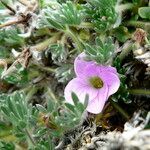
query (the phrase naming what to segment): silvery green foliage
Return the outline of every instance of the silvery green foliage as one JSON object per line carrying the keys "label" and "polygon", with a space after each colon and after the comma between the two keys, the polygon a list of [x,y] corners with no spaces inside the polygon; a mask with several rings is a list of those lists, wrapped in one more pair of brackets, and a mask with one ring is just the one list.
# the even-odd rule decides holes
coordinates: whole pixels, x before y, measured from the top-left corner
{"label": "silvery green foliage", "polygon": [[[3,121],[7,121],[7,122],[12,124],[12,126],[6,128],[7,125],[4,123],[6,129],[5,130],[7,130],[12,134],[11,130],[18,137],[20,137],[20,141],[22,140],[26,140],[29,142],[28,145],[31,148],[41,148],[46,149],[51,147],[54,148],[54,146],[52,142],[54,138],[61,138],[63,135],[63,133],[69,130],[74,126],[75,126],[83,121],[83,112],[84,112],[87,105],[88,97],[87,95],[85,98],[85,104],[81,104],[78,99],[74,92],[73,94],[72,92],[72,96],[74,103],[74,105],[73,105],[66,103],[61,105],[57,103],[53,100],[47,100],[47,108],[39,104],[35,105],[37,106],[32,106],[32,105],[28,103],[25,93],[21,92],[15,92],[9,95],[5,94],[1,94],[0,97],[0,107],[1,111],[0,114],[3,119]],[[48,141],[44,141],[46,135],[48,139]],[[4,147],[8,144],[4,143]],[[14,146],[10,144],[10,148],[11,146],[13,147]],[[6,131],[5,132],[0,134],[5,134]],[[30,142],[32,143],[30,146]],[[41,116],[41,121],[40,119]]]}
{"label": "silvery green foliage", "polygon": [[34,140],[30,143],[33,143],[30,145],[29,139],[34,139],[32,138],[33,134],[33,131],[30,130],[36,125],[37,119],[37,117],[38,113],[34,106],[31,105],[33,104],[28,104],[28,103],[25,98],[25,94],[22,92],[15,92],[12,94],[8,95],[4,94],[0,96],[0,102],[1,116],[3,121],[6,121],[12,125],[12,126],[9,127],[6,123],[5,124],[6,127],[8,126],[8,130],[7,128],[3,131],[5,133],[3,133],[5,136],[7,129],[11,137],[17,138],[15,137],[20,137],[19,141],[26,140],[28,141],[28,145],[30,148],[32,144],[34,144]]}
{"label": "silvery green foliage", "polygon": [[71,65],[65,64],[61,65],[56,69],[56,74],[55,75],[59,82],[63,82],[62,83],[70,80],[70,78],[71,80],[74,74],[73,71],[73,65],[69,64]]}
{"label": "silvery green foliage", "polygon": [[54,63],[58,64],[64,62],[65,62],[65,61],[67,57],[67,49],[64,45],[60,44],[53,44],[53,46],[52,44],[46,52],[46,55],[48,55],[48,53],[51,53],[52,57],[52,59],[54,62]]}
{"label": "silvery green foliage", "polygon": [[85,44],[85,51],[88,55],[90,60],[95,60],[97,63],[102,64],[106,64],[104,65],[111,63],[113,58],[114,58],[115,54],[114,51],[115,47],[113,43],[113,40],[109,37],[104,41],[102,41],[98,36],[95,40],[95,44],[93,45]]}
{"label": "silvery green foliage", "polygon": [[[121,63],[118,59],[123,50],[122,47],[116,56],[116,46],[114,46],[114,41],[121,47],[128,40],[134,42],[132,38],[132,34],[137,27],[141,27],[144,31],[149,31],[150,27],[148,22],[149,18],[149,10],[148,1],[134,0],[130,1],[104,0],[19,0],[0,0],[0,145],[0,149],[9,150],[20,148],[34,150],[51,150],[59,147],[63,142],[65,149],[67,144],[82,141],[81,145],[84,144],[84,135],[80,140],[80,135],[88,128],[93,129],[86,123],[86,127],[82,124],[84,119],[86,105],[79,103],[78,99],[73,93],[74,106],[66,103],[64,103],[63,90],[68,81],[75,77],[73,67],[73,63],[77,55],[84,51],[88,54],[88,59],[101,64],[110,64],[116,68],[120,75],[121,85],[117,93],[109,98],[117,103],[128,103],[134,101],[134,96],[130,100],[129,93],[129,87],[146,89],[147,92],[149,88],[149,76],[139,77],[138,81],[140,84],[134,87],[126,83],[133,80],[127,76],[134,75],[131,73],[126,76],[126,71],[123,67],[124,59]],[[12,24],[5,26],[5,23],[11,22],[28,16],[32,17],[28,20],[22,20],[24,22]],[[126,55],[125,60],[127,60],[133,65],[134,58],[130,55]],[[12,54],[12,49],[19,53],[18,57]],[[73,135],[71,131],[79,127],[80,130],[77,134],[76,129]],[[29,48],[28,53],[23,53],[24,48]],[[146,102],[149,97],[142,93]],[[16,13],[8,9],[8,6],[12,7]],[[143,85],[143,79],[147,82],[148,86]],[[116,3],[118,8],[124,8],[116,11]],[[110,132],[106,139],[113,135]],[[30,2],[26,5],[21,3],[22,2]],[[93,135],[92,140],[97,144]],[[5,2],[7,5],[2,4],[1,1]],[[146,41],[149,41],[149,33]],[[74,141],[73,137],[76,137],[77,141]],[[139,109],[134,102],[135,108]],[[145,40],[142,46],[145,47]],[[131,51],[135,50],[132,46]],[[131,105],[125,105],[129,108]],[[116,110],[113,110],[112,116]],[[129,112],[131,118],[132,113]],[[35,2],[38,2],[37,7]],[[32,3],[32,6],[27,5]],[[135,68],[131,67],[132,71]],[[19,55],[22,56],[20,60]],[[4,25],[3,29],[1,25]],[[105,115],[109,116],[109,113]],[[50,91],[47,90],[49,87]]]}
{"label": "silvery green foliage", "polygon": [[94,25],[94,29],[99,32],[104,31],[110,30],[112,28],[116,21],[118,16],[115,10],[115,6],[117,1],[115,0],[92,0],[94,1],[87,0],[88,3],[87,4],[85,7],[86,9],[87,16]]}
{"label": "silvery green foliage", "polygon": [[8,120],[12,123],[14,127],[22,129],[26,128],[30,123],[30,119],[33,119],[32,122],[33,122],[34,118],[33,113],[34,107],[33,107],[30,105],[28,105],[27,101],[26,101],[24,93],[20,92],[14,92],[13,94],[7,95],[1,95],[0,99],[1,105],[0,103],[1,112],[4,116]]}
{"label": "silvery green foliage", "polygon": [[19,34],[19,30],[15,29],[11,29],[9,30],[3,29],[2,31],[1,29],[0,36],[0,43],[6,46],[7,45],[9,47],[19,46],[24,45],[24,39],[17,34]]}
{"label": "silvery green foliage", "polygon": [[72,2],[70,1],[66,1],[68,2],[64,3],[61,5],[58,3],[56,2],[53,6],[53,4],[49,7],[44,8],[42,11],[43,15],[41,17],[42,20],[41,21],[42,25],[44,23],[45,26],[50,26],[48,27],[54,28],[60,30],[65,30],[67,25],[71,26],[75,25],[79,25],[81,22],[83,18],[83,16],[82,7],[76,5]]}

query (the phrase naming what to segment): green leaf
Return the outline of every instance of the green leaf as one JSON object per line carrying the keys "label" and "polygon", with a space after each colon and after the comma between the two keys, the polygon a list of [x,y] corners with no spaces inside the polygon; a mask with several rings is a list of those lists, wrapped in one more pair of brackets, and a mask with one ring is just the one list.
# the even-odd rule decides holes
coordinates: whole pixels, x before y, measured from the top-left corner
{"label": "green leaf", "polygon": [[104,46],[103,48],[103,43],[99,37],[96,37],[95,41],[96,45],[102,48],[103,50]]}
{"label": "green leaf", "polygon": [[55,75],[58,80],[58,82],[65,83],[67,81],[71,80],[74,74],[73,69],[73,65],[71,64],[61,64],[61,66],[59,66],[56,70]]}
{"label": "green leaf", "polygon": [[66,61],[67,57],[68,51],[65,47],[65,45],[59,44],[53,44],[53,46],[52,44],[46,52],[45,53],[47,57],[49,52],[50,53],[51,53],[52,57],[52,61],[53,60],[55,64],[58,64]]}
{"label": "green leaf", "polygon": [[61,23],[59,23],[54,20],[50,18],[47,19],[47,20],[53,28],[62,29],[60,30],[65,30],[65,28],[62,24],[61,26]]}
{"label": "green leaf", "polygon": [[0,149],[3,150],[15,150],[15,146],[12,142],[0,141]]}
{"label": "green leaf", "polygon": [[77,96],[73,91],[71,94],[71,96],[75,106],[78,104],[79,100]]}
{"label": "green leaf", "polygon": [[47,112],[46,108],[39,104],[36,104],[37,109],[41,112],[46,113]]}
{"label": "green leaf", "polygon": [[9,57],[9,51],[6,50],[8,49],[2,46],[0,46],[0,60],[1,58],[5,58]]}
{"label": "green leaf", "polygon": [[17,46],[23,46],[25,41],[24,40],[23,38],[18,35],[19,33],[20,32],[16,29],[12,29],[6,30],[4,29],[0,31],[0,43],[6,46],[11,46],[9,47],[14,46],[12,47]]}
{"label": "green leaf", "polygon": [[23,92],[15,92],[9,95],[6,95],[5,99],[6,100],[1,102],[3,103],[0,107],[4,115],[7,117],[8,121],[10,121],[16,128],[17,126],[21,128],[22,125],[26,123],[26,126],[29,121],[29,119],[32,115],[32,113],[31,109],[34,110],[32,106],[31,108],[25,101],[25,96]]}
{"label": "green leaf", "polygon": [[78,113],[80,117],[85,109],[84,105],[82,103],[78,103],[76,106],[77,113]]}
{"label": "green leaf", "polygon": [[22,130],[24,128],[26,128],[27,124],[28,123],[21,120],[19,120],[18,123],[21,128],[22,126]]}
{"label": "green leaf", "polygon": [[68,109],[74,113],[75,111],[75,110],[74,106],[68,103],[65,103],[65,105]]}
{"label": "green leaf", "polygon": [[115,10],[115,6],[117,1],[115,0],[91,0],[93,1],[88,0],[88,4],[85,7],[85,12],[87,13],[88,19],[90,19],[93,25],[94,25],[94,29],[98,32],[104,32],[113,28],[114,25],[117,20],[118,16],[117,12]]}
{"label": "green leaf", "polygon": [[5,76],[4,75],[4,80],[8,82],[9,83],[14,84],[18,84],[22,85],[27,83],[28,79],[28,73],[26,69],[19,64],[19,65],[14,66],[12,67],[12,71],[10,72]]}
{"label": "green leaf", "polygon": [[21,107],[22,105],[18,102],[16,102],[15,105],[17,112],[20,117],[20,118],[24,118],[25,117],[25,113],[23,107]]}
{"label": "green leaf", "polygon": [[91,55],[97,55],[97,53],[94,47],[92,48],[93,47],[87,44],[85,45],[86,47],[86,52]]}
{"label": "green leaf", "polygon": [[150,19],[150,7],[141,7],[138,9],[138,13],[140,17],[146,19]]}
{"label": "green leaf", "polygon": [[89,96],[90,95],[86,94],[84,102],[84,107],[86,108],[88,105],[89,100]]}
{"label": "green leaf", "polygon": [[94,44],[87,44],[83,45],[85,46],[85,52],[87,55],[88,60],[89,60],[93,61],[94,59],[97,63],[102,64],[108,65],[107,64],[108,62],[112,62],[110,61],[112,60],[114,56],[114,52],[115,46],[114,46],[112,38],[108,37],[104,39],[106,40],[102,41],[99,37],[96,37],[95,42]]}
{"label": "green leaf", "polygon": [[113,32],[114,36],[116,37],[118,41],[123,42],[124,42],[129,38],[130,38],[131,35],[130,34],[127,27],[122,26],[118,26],[120,27],[114,29]]}
{"label": "green leaf", "polygon": [[49,100],[48,98],[47,103],[47,108],[48,112],[52,112],[56,109],[54,108],[58,105],[52,100]]}
{"label": "green leaf", "polygon": [[47,26],[60,30],[65,30],[66,28],[66,26],[70,26],[79,25],[81,22],[83,18],[82,6],[81,5],[79,10],[78,8],[80,7],[76,5],[72,2],[71,1],[67,1],[67,2],[60,5],[57,2],[55,6],[56,7],[57,5],[57,9],[53,9],[53,7],[49,6],[47,8],[43,9],[44,13],[44,15],[40,20],[39,24],[40,24],[42,27],[44,23],[45,26]]}
{"label": "green leaf", "polygon": [[8,107],[5,106],[1,106],[1,111],[8,117],[10,117],[10,111],[9,113]]}

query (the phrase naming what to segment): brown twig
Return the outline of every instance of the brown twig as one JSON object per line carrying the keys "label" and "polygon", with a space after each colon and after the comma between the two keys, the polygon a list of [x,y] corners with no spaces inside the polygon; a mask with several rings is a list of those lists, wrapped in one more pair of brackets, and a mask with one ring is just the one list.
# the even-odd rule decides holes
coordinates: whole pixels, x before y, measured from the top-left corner
{"label": "brown twig", "polygon": [[4,66],[4,70],[1,77],[2,78],[7,75],[16,70],[16,67],[14,67],[18,64],[20,64],[25,68],[27,68],[28,65],[31,57],[31,54],[29,48],[26,48],[26,46],[23,50],[18,56],[11,66],[7,69],[7,67],[4,61],[0,61],[0,65],[3,65]]}
{"label": "brown twig", "polygon": [[24,60],[22,65],[24,68],[28,68],[27,67],[29,63],[29,61],[31,57],[30,49],[28,48],[24,48],[24,50],[22,52],[22,57],[20,54],[20,58],[21,56]]}
{"label": "brown twig", "polygon": [[25,23],[29,22],[28,21],[31,17],[31,15],[29,14],[25,16],[24,15],[20,17],[22,18],[20,19],[8,22],[5,23],[0,25],[0,29],[1,28],[13,25],[18,24]]}
{"label": "brown twig", "polygon": [[11,25],[18,24],[22,22],[22,20],[16,20],[8,22],[7,22],[3,24],[0,25],[0,28],[6,27]]}

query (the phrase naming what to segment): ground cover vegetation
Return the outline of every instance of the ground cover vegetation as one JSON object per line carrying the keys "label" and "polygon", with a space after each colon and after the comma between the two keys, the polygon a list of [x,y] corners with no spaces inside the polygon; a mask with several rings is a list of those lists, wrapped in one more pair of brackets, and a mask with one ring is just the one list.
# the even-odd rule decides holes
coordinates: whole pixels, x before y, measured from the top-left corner
{"label": "ground cover vegetation", "polygon": [[141,149],[146,150],[150,149],[150,92],[150,1],[146,0],[72,0],[0,0],[0,149],[3,150],[68,150],[76,150],[101,149],[108,150],[119,149],[126,150]]}

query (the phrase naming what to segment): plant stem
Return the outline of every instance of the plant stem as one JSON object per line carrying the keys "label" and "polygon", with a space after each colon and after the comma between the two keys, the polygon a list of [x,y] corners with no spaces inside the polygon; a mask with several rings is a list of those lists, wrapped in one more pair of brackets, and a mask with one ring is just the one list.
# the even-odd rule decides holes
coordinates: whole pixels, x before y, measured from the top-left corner
{"label": "plant stem", "polygon": [[121,61],[129,54],[132,49],[132,47],[133,43],[129,41],[127,41],[124,45],[121,52],[119,56],[120,61]]}
{"label": "plant stem", "polygon": [[50,150],[54,149],[54,144],[53,146],[52,138],[50,136],[51,134],[48,130],[47,132],[47,139],[49,144],[49,148]]}
{"label": "plant stem", "polygon": [[37,91],[39,87],[33,86],[31,88],[30,86],[28,93],[27,92],[26,97],[25,99],[28,103],[29,101],[32,97]]}
{"label": "plant stem", "polygon": [[150,22],[136,21],[129,21],[124,24],[128,26],[133,26],[145,29],[149,31],[150,31]]}
{"label": "plant stem", "polygon": [[122,114],[123,117],[127,120],[129,120],[130,117],[129,116],[127,113],[127,112],[124,111],[117,103],[112,100],[110,101],[113,106],[116,110],[118,110],[119,113]]}
{"label": "plant stem", "polygon": [[42,42],[30,47],[31,51],[33,50],[42,51],[44,50],[50,45],[57,42],[57,41],[60,37],[61,33],[60,32],[56,33],[53,37],[49,37],[51,38],[45,40]]}
{"label": "plant stem", "polygon": [[13,25],[23,23],[25,19],[19,19],[21,20],[16,20],[4,23],[5,24],[0,24],[0,28],[1,28]]}
{"label": "plant stem", "polygon": [[35,144],[35,142],[33,138],[28,130],[29,129],[25,129],[25,132],[28,137],[29,141],[28,139],[29,143],[29,145],[30,145],[34,146]]}
{"label": "plant stem", "polygon": [[150,90],[145,89],[147,90],[143,89],[130,89],[129,92],[130,94],[137,95],[145,95],[150,96]]}
{"label": "plant stem", "polygon": [[34,63],[35,66],[42,71],[48,72],[51,73],[55,73],[55,71],[56,69],[48,67],[41,66],[40,64]]}
{"label": "plant stem", "polygon": [[93,29],[94,28],[92,23],[88,22],[82,22],[81,24],[76,26],[76,27],[81,28]]}
{"label": "plant stem", "polygon": [[66,35],[67,33],[69,37],[70,36],[75,43],[77,47],[77,48],[81,54],[82,50],[83,52],[83,48],[81,43],[79,39],[78,40],[78,36],[74,33],[72,33],[74,32],[70,30],[69,27],[66,27]]}
{"label": "plant stem", "polygon": [[56,101],[58,101],[58,100],[55,95],[51,89],[52,88],[47,87],[47,96],[51,98]]}

